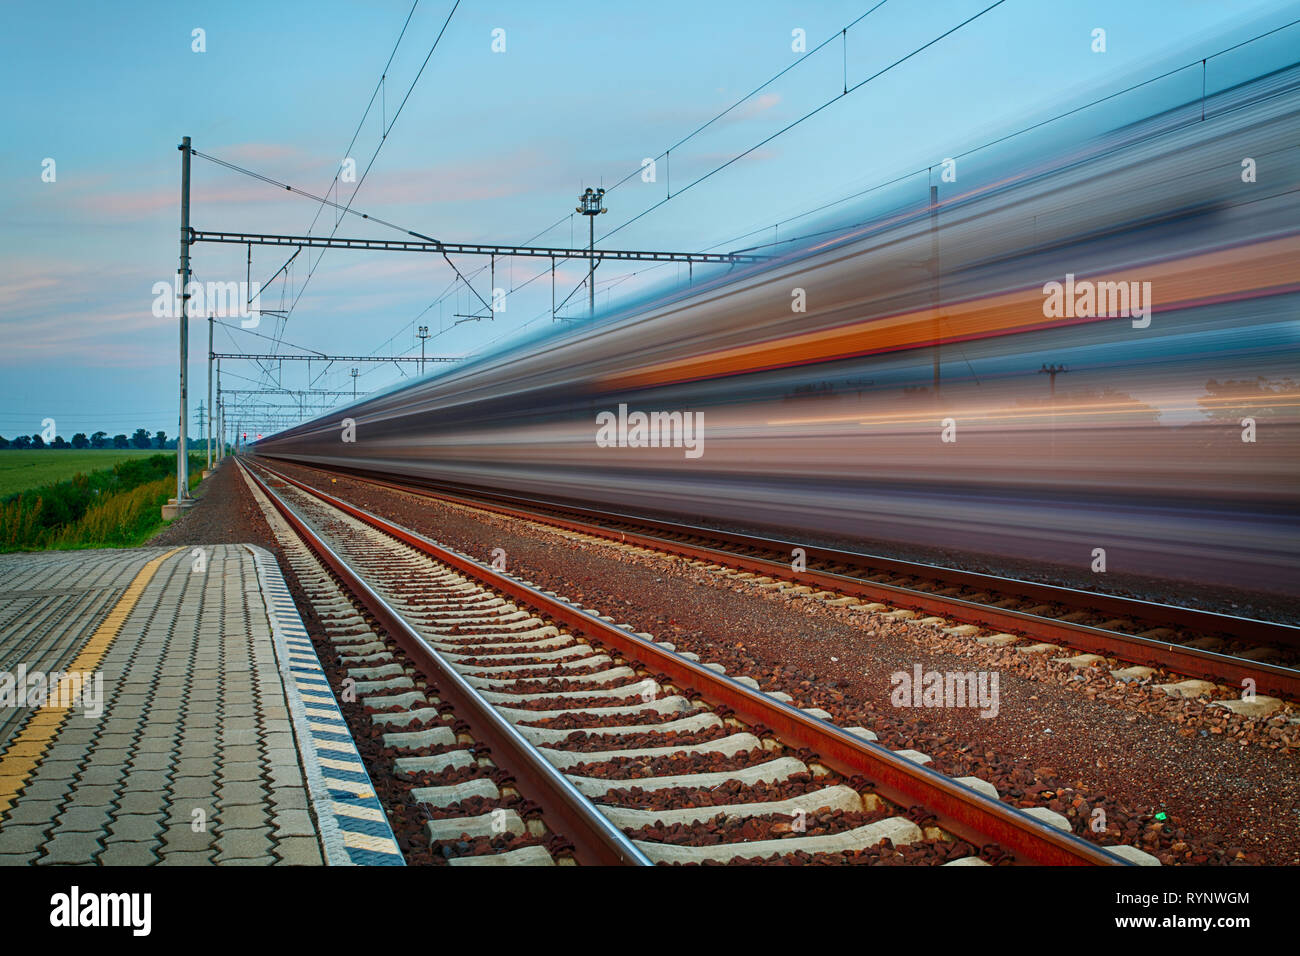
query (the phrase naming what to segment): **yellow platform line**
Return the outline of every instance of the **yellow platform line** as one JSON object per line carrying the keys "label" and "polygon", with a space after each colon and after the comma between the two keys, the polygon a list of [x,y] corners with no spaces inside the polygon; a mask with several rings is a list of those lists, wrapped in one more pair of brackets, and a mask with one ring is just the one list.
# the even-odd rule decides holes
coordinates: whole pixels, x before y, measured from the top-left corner
{"label": "yellow platform line", "polygon": [[[7,812],[16,800],[19,792],[25,787],[69,715],[71,707],[46,703],[34,713],[0,758],[0,816]],[[175,548],[147,563],[129,584],[124,593],[65,670],[69,673],[86,673],[96,671],[146,587],[164,561],[185,549]],[[71,677],[64,677],[51,697],[54,701],[71,701],[76,687]]]}

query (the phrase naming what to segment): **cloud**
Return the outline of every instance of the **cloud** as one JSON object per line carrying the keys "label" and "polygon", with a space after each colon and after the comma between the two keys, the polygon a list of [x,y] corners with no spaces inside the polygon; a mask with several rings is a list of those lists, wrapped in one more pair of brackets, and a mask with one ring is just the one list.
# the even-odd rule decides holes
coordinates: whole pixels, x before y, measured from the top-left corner
{"label": "cloud", "polygon": [[305,155],[301,150],[285,144],[265,143],[241,143],[213,150],[213,155],[234,162],[267,162],[295,158],[301,160]]}
{"label": "cloud", "polygon": [[0,279],[0,334],[7,346],[0,359],[5,365],[38,357],[64,364],[157,366],[162,349],[160,332],[175,328],[175,320],[153,317],[151,286],[158,276],[106,267],[94,268],[60,259],[48,262],[28,258],[11,263],[18,279]]}
{"label": "cloud", "polygon": [[[147,220],[162,214],[179,214],[179,191],[175,189],[151,189],[132,192],[105,192],[79,197],[76,203],[83,210],[117,221]],[[207,204],[223,206],[280,201],[285,195],[266,184],[249,180],[246,184],[223,186],[197,186],[192,188],[191,197],[192,206],[199,208]]]}
{"label": "cloud", "polygon": [[548,192],[561,183],[568,183],[572,175],[556,165],[553,153],[534,147],[524,147],[510,152],[450,162],[434,163],[427,167],[411,168],[372,174],[359,194],[357,203],[361,208],[368,204],[389,204],[412,205],[498,199],[538,192]]}
{"label": "cloud", "polygon": [[719,114],[735,101],[722,90],[717,90],[721,95],[717,104],[693,106],[667,111],[657,111],[645,118],[656,127],[675,130],[675,134],[667,132],[663,134],[665,145],[683,135],[690,130],[707,122],[713,121],[711,128],[735,124],[760,117],[776,108],[784,101],[781,94],[773,92],[762,93],[748,98],[719,118]]}
{"label": "cloud", "polygon": [[783,98],[780,94],[768,92],[747,100],[726,116],[725,120],[736,121],[751,119],[768,112],[780,104]]}
{"label": "cloud", "polygon": [[[689,158],[695,162],[715,166],[736,158],[743,150],[738,149],[733,151],[723,151],[707,152],[693,155]],[[779,154],[779,150],[769,147],[761,147],[745,154],[744,161],[764,161],[774,158]]]}
{"label": "cloud", "polygon": [[[569,182],[571,172],[557,167],[553,153],[537,147],[526,147],[507,153],[385,171],[380,163],[365,180],[352,206],[360,212],[383,206],[412,207],[510,198],[533,193],[548,193]],[[76,210],[115,223],[146,220],[175,215],[179,205],[179,189],[170,185],[132,191],[105,187],[69,198]],[[218,181],[196,182],[190,195],[194,210],[255,204],[260,211],[278,207],[311,210],[312,200],[217,167]],[[244,144],[213,155],[253,163],[254,170],[315,195],[323,193],[336,168],[309,159],[296,150],[267,144]],[[289,169],[270,172],[257,167],[256,162],[295,157],[301,160]],[[337,194],[331,189],[329,200],[346,204],[355,185],[340,182]],[[358,177],[364,170],[363,160],[358,161]]]}

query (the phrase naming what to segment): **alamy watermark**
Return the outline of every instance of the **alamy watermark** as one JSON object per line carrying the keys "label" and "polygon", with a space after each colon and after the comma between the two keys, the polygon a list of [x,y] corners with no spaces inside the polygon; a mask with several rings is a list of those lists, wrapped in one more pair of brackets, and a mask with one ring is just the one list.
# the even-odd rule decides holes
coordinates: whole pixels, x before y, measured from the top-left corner
{"label": "alamy watermark", "polygon": [[[261,285],[259,281],[200,282],[192,280],[185,287],[185,294],[189,296],[188,314],[194,317],[213,316],[217,318],[240,318],[242,328],[256,328],[260,321],[260,303]],[[158,318],[180,317],[182,305],[182,291],[179,274],[172,283],[161,281],[155,282],[150,290],[153,295],[152,314]]]}
{"label": "alamy watermark", "polygon": [[86,717],[97,718],[103,714],[103,672],[28,671],[26,664],[20,664],[16,672],[0,671],[0,708],[38,708],[47,706],[70,709],[79,705]]}
{"label": "alamy watermark", "polygon": [[597,413],[596,445],[603,448],[614,447],[679,447],[685,449],[685,458],[700,458],[704,450],[704,412],[629,411],[626,403],[618,405],[618,412],[604,411]]}
{"label": "alamy watermark", "polygon": [[1152,283],[1076,280],[1074,274],[1067,272],[1064,283],[1053,280],[1045,283],[1042,290],[1044,295],[1043,316],[1050,318],[1103,318],[1130,317],[1134,328],[1145,329],[1150,325]]}
{"label": "alamy watermark", "polygon": [[912,672],[898,671],[891,674],[891,703],[896,707],[917,707],[980,708],[980,718],[990,719],[997,716],[999,709],[999,673],[986,671],[956,672],[923,671],[922,664],[916,663]]}
{"label": "alamy watermark", "polygon": [[83,891],[76,884],[66,893],[56,893],[50,897],[51,910],[49,918],[50,925],[57,928],[100,927],[130,928],[135,937],[149,936],[151,930],[151,892],[138,892],[122,893]]}

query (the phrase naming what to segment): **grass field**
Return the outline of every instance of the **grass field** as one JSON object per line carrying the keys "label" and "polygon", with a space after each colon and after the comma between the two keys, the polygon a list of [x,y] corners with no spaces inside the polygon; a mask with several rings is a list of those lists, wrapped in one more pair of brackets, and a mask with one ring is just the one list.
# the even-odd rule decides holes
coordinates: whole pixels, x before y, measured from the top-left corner
{"label": "grass field", "polygon": [[117,462],[160,454],[176,455],[174,451],[161,452],[155,449],[22,450],[2,449],[0,453],[0,499],[13,493],[69,479],[76,474],[112,468]]}
{"label": "grass field", "polygon": [[[107,547],[131,547],[142,543],[163,525],[160,508],[175,491],[175,455],[156,451],[152,453],[119,455],[112,464],[113,453],[100,452],[89,464],[102,466],[84,468],[71,477],[25,488],[0,499],[0,552]],[[203,467],[203,456],[190,455],[190,488],[197,484]],[[41,452],[27,452],[27,456],[46,454],[57,457],[60,451]],[[38,461],[26,470],[35,473],[46,463]]]}

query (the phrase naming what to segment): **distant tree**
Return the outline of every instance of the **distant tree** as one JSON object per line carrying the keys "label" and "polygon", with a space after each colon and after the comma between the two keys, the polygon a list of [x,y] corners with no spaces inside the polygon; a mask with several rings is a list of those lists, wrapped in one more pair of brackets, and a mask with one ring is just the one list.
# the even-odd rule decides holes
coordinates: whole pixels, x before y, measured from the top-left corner
{"label": "distant tree", "polygon": [[164,431],[159,430],[156,434],[154,441],[155,443],[155,447],[159,449],[165,449],[167,437]]}
{"label": "distant tree", "polygon": [[1300,396],[1300,383],[1292,379],[1269,379],[1261,376],[1253,380],[1210,380],[1206,385],[1206,395],[1198,399],[1198,403],[1212,423],[1237,427],[1244,416],[1259,420],[1276,421],[1285,419],[1293,413],[1295,397]]}
{"label": "distant tree", "polygon": [[72,447],[62,436],[56,436],[50,447],[57,449],[66,449]]}
{"label": "distant tree", "polygon": [[34,433],[31,437],[31,447],[39,449],[46,447],[46,444],[39,433]]}
{"label": "distant tree", "polygon": [[84,449],[88,447],[90,443],[85,433],[75,433],[71,443],[73,448],[78,449]]}
{"label": "distant tree", "polygon": [[151,439],[147,429],[141,428],[136,430],[131,439],[131,443],[135,448],[142,449],[148,449],[151,444]]}
{"label": "distant tree", "polygon": [[102,431],[97,431],[91,436],[90,443],[92,448],[101,449],[105,447],[108,443],[108,437],[106,432]]}
{"label": "distant tree", "polygon": [[10,441],[2,436],[0,436],[0,449],[5,449],[10,447]]}
{"label": "distant tree", "polygon": [[1021,408],[1038,410],[1080,408],[1089,408],[1104,412],[1112,423],[1125,425],[1138,424],[1159,424],[1160,409],[1137,399],[1131,394],[1108,387],[1068,389],[1058,383],[1054,402],[1049,389],[1043,388],[1033,397],[1017,399],[1016,405]]}
{"label": "distant tree", "polygon": [[125,449],[130,447],[130,443],[126,435],[119,433],[113,437],[112,441],[114,449]]}
{"label": "distant tree", "polygon": [[30,437],[25,435],[18,435],[11,443],[11,447],[15,449],[25,449],[30,448],[32,443]]}

